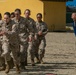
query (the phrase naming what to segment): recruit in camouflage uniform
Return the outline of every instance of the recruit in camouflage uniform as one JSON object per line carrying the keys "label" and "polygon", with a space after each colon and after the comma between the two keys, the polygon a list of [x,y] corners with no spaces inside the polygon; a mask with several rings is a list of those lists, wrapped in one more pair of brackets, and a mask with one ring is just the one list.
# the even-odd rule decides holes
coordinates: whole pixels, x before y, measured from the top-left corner
{"label": "recruit in camouflage uniform", "polygon": [[[4,59],[5,58],[1,57],[2,49],[2,36],[0,36],[0,71],[3,70],[4,70],[5,64]],[[2,21],[2,16],[0,12],[0,24]],[[1,32],[1,27],[3,26],[0,26],[0,30]]]}
{"label": "recruit in camouflage uniform", "polygon": [[[9,22],[7,23],[4,21],[3,20],[1,24],[2,26],[2,32],[1,31],[0,34],[2,33],[3,37],[1,38],[3,38],[2,41],[2,48],[3,52],[1,56],[4,57],[6,65],[5,73],[9,73],[10,68],[10,64],[11,58],[10,53],[12,50],[14,64],[16,68],[16,72],[19,73],[20,73],[19,64],[18,54],[19,52],[19,41],[16,30],[16,26],[14,22],[15,21],[9,20]],[[11,15],[9,14],[11,13],[7,12],[3,15],[7,16],[8,19],[8,14]],[[10,17],[9,16],[9,18],[10,18]]]}
{"label": "recruit in camouflage uniform", "polygon": [[[30,52],[31,58],[31,62],[32,66],[36,65],[34,63],[35,52],[34,43],[34,39],[35,31],[33,35],[32,33],[32,41],[27,42],[29,43],[28,49]],[[33,27],[33,30],[36,30],[35,23],[35,21],[31,18],[28,19],[29,25],[31,27]],[[33,31],[28,32],[31,33]],[[30,39],[30,36],[29,37]]]}
{"label": "recruit in camouflage uniform", "polygon": [[[46,42],[45,35],[46,35],[48,30],[47,27],[46,23],[41,20],[42,18],[42,14],[40,13],[37,14],[37,20],[39,21],[36,21],[36,26],[38,34],[38,39],[36,43],[36,56],[37,54],[40,58],[40,62],[42,63],[43,62],[42,59],[44,56],[45,52]],[[40,53],[38,54],[39,47],[42,42],[42,46],[40,50]]]}
{"label": "recruit in camouflage uniform", "polygon": [[[25,69],[25,65],[27,65],[27,59],[26,61],[27,57],[27,53],[28,45],[28,41],[30,39],[32,39],[33,31],[33,30],[32,26],[29,26],[28,20],[23,17],[19,16],[21,15],[21,13],[20,9],[16,9],[15,12],[15,18],[13,19],[16,24],[17,24],[19,30],[18,34],[19,32],[20,44],[20,51],[21,55],[20,53],[21,57],[20,59],[22,60],[20,60],[21,64],[21,68],[24,69]],[[30,38],[28,39],[28,36],[30,35]],[[28,33],[28,31],[29,31],[29,32]],[[31,32],[32,33],[30,33],[30,32]]]}
{"label": "recruit in camouflage uniform", "polygon": [[27,26],[26,21],[23,17],[20,17],[20,21],[18,22],[15,17],[14,19],[13,19],[16,23],[18,27],[19,30],[18,31],[19,35],[18,35],[20,39],[20,61],[22,69],[24,68],[25,64],[28,64],[26,62],[27,54],[28,42],[28,37],[29,33],[28,35],[26,24]]}
{"label": "recruit in camouflage uniform", "polygon": [[[2,51],[2,36],[0,36],[0,71],[4,70],[5,68],[5,62],[3,57],[1,57]],[[2,29],[2,25],[1,24],[2,20],[0,20],[0,32]]]}
{"label": "recruit in camouflage uniform", "polygon": [[[35,65],[34,60],[35,54],[34,41],[35,40],[34,36],[36,32],[36,28],[35,21],[31,18],[30,17],[30,10],[28,9],[27,8],[24,12],[25,18],[28,20],[29,24],[30,27],[33,28],[34,31],[30,31],[29,33],[33,32],[34,33],[32,37],[32,41],[27,42],[29,43],[28,50],[30,51],[31,61],[32,66],[34,66]],[[30,36],[29,37],[30,39]]]}

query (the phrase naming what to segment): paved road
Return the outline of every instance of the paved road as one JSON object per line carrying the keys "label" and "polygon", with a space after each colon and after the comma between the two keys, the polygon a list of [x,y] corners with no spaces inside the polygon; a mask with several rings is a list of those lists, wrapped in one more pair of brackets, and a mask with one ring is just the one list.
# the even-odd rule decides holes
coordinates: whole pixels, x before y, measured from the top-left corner
{"label": "paved road", "polygon": [[[62,33],[58,32],[60,33],[52,32],[54,33],[48,33],[46,37],[47,41],[46,53],[44,58],[45,64],[36,64],[36,66],[32,67],[30,63],[30,57],[28,57],[28,66],[26,68],[27,70],[26,71],[22,71],[22,73],[18,75],[75,75],[76,75],[76,57],[75,42],[75,37],[73,33],[70,33],[66,32]],[[19,74],[16,74],[15,69],[12,69],[8,75],[17,75]],[[2,72],[1,70],[0,75],[6,75],[3,70]]]}

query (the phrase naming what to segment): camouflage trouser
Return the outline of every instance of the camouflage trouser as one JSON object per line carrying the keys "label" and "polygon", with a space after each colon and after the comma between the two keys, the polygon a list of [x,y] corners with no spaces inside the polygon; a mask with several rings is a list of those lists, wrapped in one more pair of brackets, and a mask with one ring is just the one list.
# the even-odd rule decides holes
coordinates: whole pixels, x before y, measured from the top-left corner
{"label": "camouflage trouser", "polygon": [[[35,55],[37,55],[43,58],[45,53],[46,41],[45,37],[42,37],[38,38],[38,39],[35,43],[35,49],[36,47],[35,51]],[[40,51],[39,51],[39,47],[40,47]],[[38,51],[39,53],[38,55]],[[41,45],[42,46],[40,46],[40,45]]]}
{"label": "camouflage trouser", "polygon": [[20,62],[27,62],[27,55],[28,43],[26,40],[25,42],[21,42],[20,45]]}
{"label": "camouflage trouser", "polygon": [[3,51],[2,56],[4,57],[6,65],[8,60],[9,62],[11,60],[11,56],[10,53],[12,52],[13,57],[13,61],[18,64],[19,64],[19,62],[20,60],[18,55],[19,51],[19,43],[18,42],[10,44],[9,42],[5,41],[4,43],[3,41],[2,48]]}
{"label": "camouflage trouser", "polygon": [[32,60],[34,60],[35,54],[35,48],[34,43],[36,42],[33,41],[31,42],[29,42],[28,51],[29,49],[30,55]]}
{"label": "camouflage trouser", "polygon": [[34,41],[34,45],[35,51],[35,57],[38,57],[39,59],[39,40],[38,39]]}
{"label": "camouflage trouser", "polygon": [[46,44],[46,39],[44,38],[46,37],[42,38],[41,42],[40,46],[41,44],[40,51],[40,56],[43,57],[44,57]]}
{"label": "camouflage trouser", "polygon": [[3,66],[1,65],[5,63],[5,62],[3,57],[1,57],[2,51],[2,45],[0,41],[0,66]]}
{"label": "camouflage trouser", "polygon": [[5,65],[5,61],[3,57],[0,57],[0,68],[4,63]]}
{"label": "camouflage trouser", "polygon": [[2,45],[0,41],[0,57],[2,53]]}

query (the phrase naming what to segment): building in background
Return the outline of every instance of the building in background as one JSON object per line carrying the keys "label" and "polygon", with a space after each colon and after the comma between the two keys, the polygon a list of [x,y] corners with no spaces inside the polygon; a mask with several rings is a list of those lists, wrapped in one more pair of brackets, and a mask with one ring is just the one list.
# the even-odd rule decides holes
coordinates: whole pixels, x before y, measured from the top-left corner
{"label": "building in background", "polygon": [[68,0],[0,0],[0,13],[2,13],[2,14],[7,11],[13,12],[11,11],[13,11],[17,8],[20,8],[22,11],[22,15],[24,15],[24,10],[26,9],[30,9],[31,11],[31,17],[35,19],[33,20],[36,20],[36,14],[38,13],[42,13],[43,15],[43,19],[47,24],[50,32],[51,31],[65,31],[66,25],[66,1]]}

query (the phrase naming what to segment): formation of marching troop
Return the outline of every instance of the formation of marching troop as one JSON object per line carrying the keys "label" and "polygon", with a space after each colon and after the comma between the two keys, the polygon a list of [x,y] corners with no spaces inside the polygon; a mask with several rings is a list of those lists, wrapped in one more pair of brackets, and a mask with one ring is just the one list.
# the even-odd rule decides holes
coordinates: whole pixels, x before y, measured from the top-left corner
{"label": "formation of marching troop", "polygon": [[[5,70],[5,73],[9,73],[10,69],[11,69],[15,66],[17,74],[18,72],[19,74],[21,69],[22,69],[26,70],[25,66],[27,66],[27,58],[28,54],[27,54],[29,50],[31,62],[32,67],[33,66],[35,66],[35,63],[34,58],[36,58],[36,63],[43,63],[43,59],[45,52],[46,43],[46,39],[45,37],[48,31],[48,29],[46,23],[42,21],[42,15],[41,13],[37,13],[36,17],[37,19],[37,21],[34,21],[31,17],[30,19],[31,11],[28,9],[27,8],[24,12],[24,16],[26,17],[22,17],[21,14],[21,10],[19,9],[15,9],[15,11],[14,12],[10,14],[9,12],[5,12],[3,18],[3,20],[1,14],[0,15],[0,71]],[[39,50],[39,48],[41,44],[41,48]]]}

